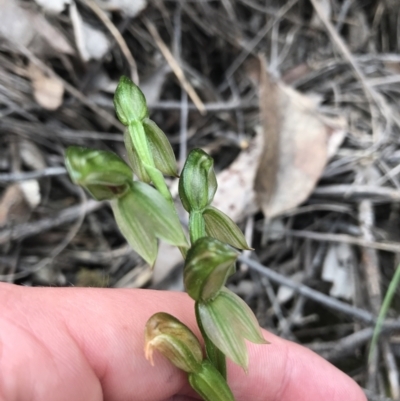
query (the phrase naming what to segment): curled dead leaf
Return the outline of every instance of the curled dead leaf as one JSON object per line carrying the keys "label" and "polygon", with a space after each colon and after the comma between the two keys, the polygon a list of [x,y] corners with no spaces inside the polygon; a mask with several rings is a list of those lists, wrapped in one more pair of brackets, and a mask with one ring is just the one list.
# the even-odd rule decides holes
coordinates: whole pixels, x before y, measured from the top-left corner
{"label": "curled dead leaf", "polygon": [[314,100],[279,82],[274,82],[268,73],[265,61],[260,57],[260,116],[264,139],[264,150],[261,157],[255,181],[255,187],[260,205],[266,217],[270,219],[283,213],[299,205],[308,198],[321,175],[329,158],[335,154],[345,135],[346,121],[341,118],[328,118],[319,113]]}

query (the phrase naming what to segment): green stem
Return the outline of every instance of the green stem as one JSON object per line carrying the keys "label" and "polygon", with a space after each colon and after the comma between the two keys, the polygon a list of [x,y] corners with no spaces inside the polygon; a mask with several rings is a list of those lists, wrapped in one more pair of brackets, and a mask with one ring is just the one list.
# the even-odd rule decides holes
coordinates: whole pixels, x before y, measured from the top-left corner
{"label": "green stem", "polygon": [[191,243],[194,244],[198,239],[206,236],[205,226],[205,222],[202,211],[191,211],[189,215],[189,231]]}
{"label": "green stem", "polygon": [[381,332],[382,326],[393,298],[400,283],[400,264],[399,264],[390,283],[378,315],[377,321],[375,326],[368,356],[368,361],[370,361],[374,352]]}
{"label": "green stem", "polygon": [[199,314],[198,304],[196,301],[195,306],[195,313],[197,322],[205,343],[206,353],[207,357],[210,361],[221,374],[225,380],[227,379],[226,364],[226,359],[224,354],[214,345],[205,332]]}

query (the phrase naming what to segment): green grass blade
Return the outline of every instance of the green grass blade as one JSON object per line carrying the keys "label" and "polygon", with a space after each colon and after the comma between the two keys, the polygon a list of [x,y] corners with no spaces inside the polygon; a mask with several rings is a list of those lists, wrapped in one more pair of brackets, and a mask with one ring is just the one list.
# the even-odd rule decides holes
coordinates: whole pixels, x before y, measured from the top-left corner
{"label": "green grass blade", "polygon": [[368,362],[370,362],[374,351],[375,351],[376,346],[380,335],[383,323],[385,319],[393,298],[396,292],[397,287],[399,286],[400,280],[400,264],[399,264],[390,283],[378,315],[377,321],[374,330],[373,336],[371,342],[368,358]]}

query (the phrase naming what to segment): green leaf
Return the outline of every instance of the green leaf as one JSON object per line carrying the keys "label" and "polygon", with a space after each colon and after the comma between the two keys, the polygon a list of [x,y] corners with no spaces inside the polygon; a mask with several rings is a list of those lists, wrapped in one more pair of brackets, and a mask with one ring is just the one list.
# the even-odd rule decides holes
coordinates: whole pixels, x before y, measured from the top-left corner
{"label": "green leaf", "polygon": [[193,149],[188,156],[181,174],[179,185],[179,193],[183,206],[188,212],[195,211],[202,211],[212,202],[217,188],[217,183],[215,173],[213,167],[213,160],[207,153],[200,149]]}
{"label": "green leaf", "polygon": [[172,148],[166,136],[162,130],[150,119],[147,118],[143,120],[143,125],[146,135],[149,144],[156,168],[166,175],[178,177],[177,170],[177,166],[175,156]]}
{"label": "green leaf", "polygon": [[202,237],[196,241],[189,251],[185,262],[184,275],[184,281],[186,290],[190,296],[197,301],[207,301],[217,296],[221,289],[225,284],[226,280],[230,273],[238,255],[236,251],[228,245],[221,242],[213,238],[207,237]]}
{"label": "green leaf", "polygon": [[122,197],[112,202],[112,206],[117,223],[122,233],[134,250],[146,260],[149,264],[153,265],[157,255],[157,243],[156,238],[161,239],[173,245],[181,247],[189,247],[186,238],[177,216],[171,204],[155,189],[149,185],[137,181],[132,184],[131,189]]}
{"label": "green leaf", "polygon": [[207,302],[198,302],[198,313],[204,330],[210,339],[226,356],[239,365],[246,371],[248,367],[248,354],[245,342],[245,338],[253,343],[264,344],[268,343],[263,337],[256,318],[252,311],[242,299],[224,287],[215,298]]}
{"label": "green leaf", "polygon": [[127,126],[134,121],[141,121],[148,116],[148,111],[145,97],[139,87],[132,82],[127,76],[121,76],[114,95],[114,104],[117,116],[123,125]]}
{"label": "green leaf", "polygon": [[189,382],[192,388],[201,396],[204,401],[234,401],[234,397],[226,381],[218,371],[208,360],[204,360],[201,366],[201,370],[199,372],[191,373],[188,376]]}
{"label": "green leaf", "polygon": [[157,350],[173,363],[177,367],[185,372],[194,373],[201,372],[203,356],[201,346],[197,338],[189,328],[177,319],[171,315],[166,313],[161,312],[155,314],[147,321],[145,329],[145,355],[152,365],[154,365],[153,358],[153,351]]}
{"label": "green leaf", "polygon": [[243,234],[239,227],[225,214],[221,211],[212,206],[209,206],[204,210],[203,215],[205,222],[205,226],[207,235],[215,238],[236,248],[245,250],[249,250],[253,249],[249,247]]}
{"label": "green leaf", "polygon": [[124,141],[127,152],[128,158],[133,171],[140,181],[147,183],[151,182],[150,178],[146,171],[146,169],[139,157],[134,146],[131,136],[127,129],[124,133]]}
{"label": "green leaf", "polygon": [[73,182],[85,188],[96,200],[113,199],[122,196],[128,190],[133,177],[131,168],[118,156],[111,152],[72,146],[67,149],[66,153],[65,162],[67,170]]}

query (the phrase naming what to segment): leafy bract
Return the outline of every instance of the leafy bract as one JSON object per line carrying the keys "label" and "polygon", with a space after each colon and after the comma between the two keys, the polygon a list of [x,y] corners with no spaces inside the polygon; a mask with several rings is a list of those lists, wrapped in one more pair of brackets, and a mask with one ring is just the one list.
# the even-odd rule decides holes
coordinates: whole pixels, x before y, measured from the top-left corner
{"label": "leafy bract", "polygon": [[248,354],[245,342],[246,339],[253,343],[264,344],[268,343],[263,337],[256,318],[247,304],[239,297],[231,291],[226,288],[222,288],[217,296],[213,299],[207,302],[198,302],[198,313],[204,330],[210,339],[226,356],[239,365],[246,371],[248,367]]}
{"label": "leafy bract", "polygon": [[172,148],[166,136],[163,131],[159,128],[155,122],[147,118],[143,120],[143,125],[146,135],[146,137],[150,146],[151,152],[156,168],[164,174],[169,176],[173,176],[177,177],[177,166],[175,156]]}
{"label": "leafy bract", "polygon": [[181,247],[188,247],[187,241],[173,206],[155,189],[147,184],[135,181],[132,185],[129,191],[122,197],[113,201],[112,206],[117,223],[122,233],[135,251],[146,260],[149,264],[153,265],[157,255],[157,238],[161,239],[173,245]]}
{"label": "leafy bract", "polygon": [[251,249],[248,245],[244,236],[244,235],[237,225],[225,214],[221,211],[211,206],[209,206],[204,210],[203,215],[205,222],[205,228],[207,235],[217,239],[239,249],[243,249],[249,250]]}

